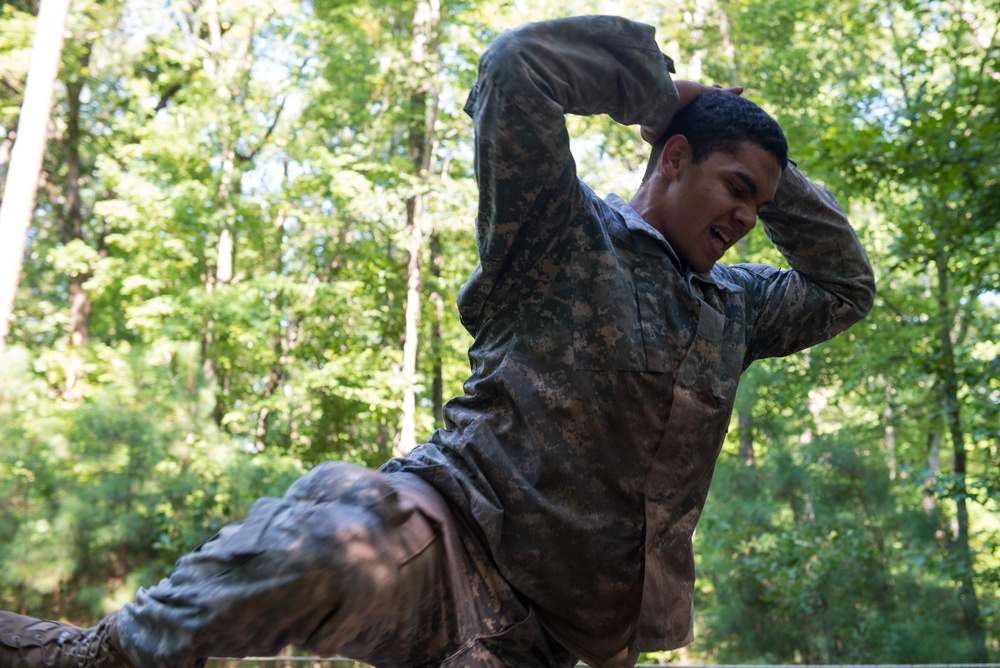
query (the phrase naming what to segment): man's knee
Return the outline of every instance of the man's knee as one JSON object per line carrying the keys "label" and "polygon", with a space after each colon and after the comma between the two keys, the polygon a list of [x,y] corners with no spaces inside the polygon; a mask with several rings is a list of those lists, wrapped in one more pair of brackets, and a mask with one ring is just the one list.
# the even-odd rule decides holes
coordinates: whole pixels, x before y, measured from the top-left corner
{"label": "man's knee", "polygon": [[382,581],[392,577],[391,570],[431,540],[433,531],[423,517],[414,518],[415,510],[408,504],[404,504],[382,474],[353,464],[330,462],[316,467],[292,484],[283,498],[264,498],[256,502],[245,519],[229,525],[178,562],[172,577],[175,584],[225,573],[231,578],[263,579],[306,577],[320,573],[350,582],[352,575]]}
{"label": "man's knee", "polygon": [[317,465],[291,485],[285,495],[285,499],[297,501],[311,501],[315,503],[339,502],[364,507],[377,502],[379,497],[392,490],[383,475],[362,466],[346,462],[330,461]]}

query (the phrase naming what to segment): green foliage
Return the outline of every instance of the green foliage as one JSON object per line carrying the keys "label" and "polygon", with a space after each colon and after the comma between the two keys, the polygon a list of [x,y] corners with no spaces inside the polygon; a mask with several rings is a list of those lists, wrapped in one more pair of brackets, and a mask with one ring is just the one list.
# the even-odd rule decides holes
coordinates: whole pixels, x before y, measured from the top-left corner
{"label": "green foliage", "polygon": [[[941,518],[921,508],[918,488],[906,494],[893,494],[882,458],[853,444],[825,438],[798,452],[768,458],[760,469],[750,468],[732,455],[721,459],[717,474],[717,493],[699,530],[697,544],[702,553],[702,572],[707,574],[699,591],[706,627],[697,644],[719,662],[765,661],[776,663],[817,663],[832,664],[954,661],[953,657],[968,654],[946,561],[942,559],[934,536]],[[935,610],[935,615],[921,615],[926,608]]]}
{"label": "green foliage", "polygon": [[242,516],[254,499],[263,494],[278,494],[303,471],[299,462],[280,455],[252,455],[240,449],[237,441],[219,431],[210,420],[211,395],[192,347],[162,345],[154,349],[107,350],[84,362],[96,378],[84,401],[59,401],[55,388],[37,373],[46,362],[17,347],[5,351],[2,399],[4,448],[0,457],[0,505],[4,506],[3,590],[18,607],[46,606],[65,616],[95,617],[133,593],[136,581],[149,583],[162,576],[179,552],[191,549],[226,523]]}
{"label": "green foliage", "polygon": [[[453,308],[454,296],[476,262],[471,126],[462,109],[479,54],[493,35],[524,21],[566,14],[565,3],[444,3],[437,35],[443,67],[430,78],[409,63],[415,3],[330,0],[308,4],[230,0],[217,7],[130,0],[74,3],[45,164],[9,345],[0,364],[0,606],[89,621],[165,574],[177,557],[244,513],[258,496],[277,494],[313,463],[336,457],[375,466],[391,455],[401,405],[406,201],[419,187],[426,193],[425,232],[440,241],[439,268],[424,273],[418,435],[434,429],[430,388],[439,364],[446,398],[461,391],[468,340]],[[869,319],[833,341],[793,357],[756,363],[744,376],[732,429],[696,541],[699,563],[697,641],[691,649],[645,657],[727,662],[888,663],[970,662],[1000,655],[1000,317],[998,239],[1000,204],[1000,74],[997,70],[997,3],[771,1],[637,3],[594,0],[572,11],[621,13],[652,23],[683,78],[740,85],[783,123],[799,167],[834,191],[851,216],[876,269],[880,295]],[[629,195],[646,161],[637,132],[603,118],[570,118],[580,172],[595,189]],[[20,2],[0,8],[0,164],[16,127],[35,18]],[[413,103],[412,90],[431,82],[439,100],[433,175],[419,180],[409,157],[408,130],[425,109]],[[71,337],[70,282],[85,279],[88,343],[76,346]],[[730,260],[783,263],[763,234],[753,234]],[[71,231],[68,202],[79,193],[82,229]],[[969,613],[970,584],[979,610]]]}

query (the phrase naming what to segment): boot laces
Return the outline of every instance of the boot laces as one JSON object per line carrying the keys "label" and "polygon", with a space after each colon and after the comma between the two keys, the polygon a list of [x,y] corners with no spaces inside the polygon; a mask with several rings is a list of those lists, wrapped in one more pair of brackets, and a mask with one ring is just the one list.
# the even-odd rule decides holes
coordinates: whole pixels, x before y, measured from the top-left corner
{"label": "boot laces", "polygon": [[79,629],[73,628],[62,630],[57,636],[46,641],[44,633],[37,633],[32,637],[38,645],[31,644],[26,647],[19,637],[12,638],[18,643],[22,661],[25,666],[32,666],[31,659],[41,659],[41,668],[88,668],[102,666],[126,666],[111,641],[109,628],[103,623],[97,627],[89,629]]}

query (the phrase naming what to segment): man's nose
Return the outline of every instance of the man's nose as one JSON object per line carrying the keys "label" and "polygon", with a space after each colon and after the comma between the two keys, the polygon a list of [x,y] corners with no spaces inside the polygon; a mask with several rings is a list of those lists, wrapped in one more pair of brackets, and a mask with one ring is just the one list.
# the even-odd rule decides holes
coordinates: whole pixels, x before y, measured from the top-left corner
{"label": "man's nose", "polygon": [[741,206],[736,209],[733,218],[739,227],[739,231],[744,235],[750,232],[756,224],[757,220],[756,210],[752,207],[748,206]]}

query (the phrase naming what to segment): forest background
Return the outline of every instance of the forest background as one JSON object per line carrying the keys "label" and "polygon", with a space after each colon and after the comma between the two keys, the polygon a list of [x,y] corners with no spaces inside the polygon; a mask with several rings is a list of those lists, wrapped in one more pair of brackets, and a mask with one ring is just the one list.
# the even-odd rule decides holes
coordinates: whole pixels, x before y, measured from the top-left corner
{"label": "forest background", "polygon": [[[0,229],[0,246],[24,251],[22,272],[2,286],[17,293],[0,351],[0,607],[89,624],[168,572],[175,559],[245,512],[260,495],[276,495],[313,464],[334,457],[376,466],[439,427],[442,402],[462,389],[469,339],[455,316],[454,295],[476,264],[471,125],[461,110],[484,45],[504,28],[569,11],[553,0],[509,1],[73,0],[67,19],[38,22],[36,0],[9,0],[0,7],[0,182],[11,181],[21,118],[35,35],[66,39],[33,53],[61,53],[38,186],[6,188],[0,211],[25,192],[36,195],[24,236],[11,224]],[[998,0],[677,0],[670,2],[574,2],[572,13],[616,13],[652,24],[683,79],[739,84],[783,124],[799,167],[837,193],[871,256],[880,290],[873,314],[845,335],[799,355],[757,363],[746,373],[706,513],[698,530],[697,639],[689,650],[660,657],[704,662],[913,663],[1000,661],[1000,159]],[[569,118],[581,175],[599,192],[632,192],[645,157],[638,131],[602,118]],[[731,261],[783,262],[759,230],[732,252]]]}

